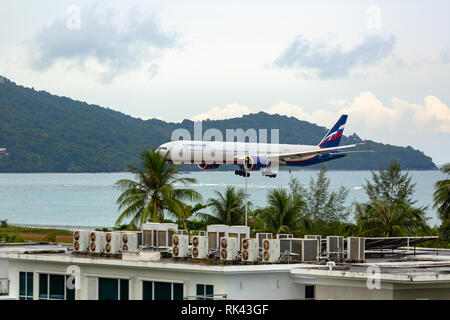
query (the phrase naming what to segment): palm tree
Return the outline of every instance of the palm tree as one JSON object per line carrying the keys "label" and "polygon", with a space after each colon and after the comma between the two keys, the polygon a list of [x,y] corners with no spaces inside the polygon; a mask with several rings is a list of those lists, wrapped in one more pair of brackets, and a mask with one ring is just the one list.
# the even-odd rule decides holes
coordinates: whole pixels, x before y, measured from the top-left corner
{"label": "palm tree", "polygon": [[172,212],[175,217],[177,218],[177,222],[178,224],[183,226],[184,229],[188,231],[189,235],[190,231],[187,225],[187,223],[188,219],[195,215],[203,215],[199,211],[209,206],[199,203],[194,206],[188,205],[181,202],[179,202],[174,208],[173,212]]}
{"label": "palm tree", "polygon": [[290,233],[297,232],[303,225],[307,226],[308,220],[304,218],[301,212],[305,204],[301,197],[295,194],[290,194],[283,188],[279,188],[271,191],[268,195],[268,200],[269,206],[260,210],[259,214],[265,222],[266,229],[274,233]]}
{"label": "palm tree", "polygon": [[229,225],[239,225],[244,223],[245,209],[245,194],[243,190],[235,190],[235,187],[231,186],[228,186],[223,195],[220,191],[215,191],[216,198],[210,198],[208,201],[208,205],[211,207],[214,214],[205,213],[197,215],[201,216],[209,224],[213,223]]}
{"label": "palm tree", "polygon": [[[433,208],[437,209],[439,217],[443,223],[450,220],[450,179],[445,179],[436,182],[435,186],[435,190],[433,195],[434,197],[434,203]],[[450,176],[450,163],[446,163],[441,169],[442,172]]]}
{"label": "palm tree", "polygon": [[415,208],[403,202],[399,201],[392,204],[385,200],[373,200],[368,203],[358,204],[356,206],[356,222],[360,229],[360,235],[379,236],[387,237],[394,236],[416,235],[420,230],[425,230],[427,226],[423,208]]}
{"label": "palm tree", "polygon": [[135,166],[128,164],[127,166],[129,171],[135,174],[136,180],[126,179],[122,179],[116,182],[116,187],[122,190],[122,194],[118,197],[117,202],[119,206],[119,210],[123,210],[116,222],[116,225],[120,225],[126,218],[131,218],[130,225],[134,227],[139,226],[148,221],[159,222],[164,222],[164,210],[171,212],[182,201],[186,200],[193,201],[201,201],[201,195],[192,189],[182,188],[175,188],[175,185],[180,184],[184,185],[195,183],[197,179],[185,177],[178,178],[178,167],[172,164],[168,165],[168,153],[163,155],[153,150],[149,149],[141,153],[140,157],[141,163],[140,167]]}

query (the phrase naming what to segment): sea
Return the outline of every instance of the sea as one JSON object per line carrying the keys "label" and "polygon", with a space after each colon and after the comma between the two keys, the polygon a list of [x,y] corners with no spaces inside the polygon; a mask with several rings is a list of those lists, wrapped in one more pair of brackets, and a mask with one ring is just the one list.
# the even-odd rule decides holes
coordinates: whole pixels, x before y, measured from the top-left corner
{"label": "sea", "polygon": [[[8,223],[23,224],[63,225],[84,226],[113,226],[119,214],[116,201],[121,191],[113,186],[117,180],[125,178],[133,178],[132,174],[126,172],[116,173],[17,173],[0,174],[0,220],[8,219]],[[247,180],[247,187],[249,199],[254,207],[266,206],[268,192],[274,188],[283,187],[287,188],[291,177],[296,177],[303,185],[307,186],[312,178],[316,178],[318,171],[312,170],[301,170],[297,171],[281,171],[276,178],[263,177],[259,172],[253,172]],[[203,196],[203,203],[210,198],[217,197],[215,191],[223,192],[229,184],[239,189],[245,189],[245,179],[235,175],[233,171],[203,171],[201,172],[183,172],[181,176],[194,178],[198,181],[190,186]],[[344,185],[349,191],[347,205],[351,206],[355,202],[364,202],[368,199],[363,186],[366,180],[371,178],[371,171],[328,171],[327,175],[330,179],[330,189],[337,189]],[[408,171],[416,185],[414,196],[418,206],[427,206],[426,214],[431,225],[439,224],[436,212],[432,207],[433,190],[435,182],[446,177],[439,171]]]}

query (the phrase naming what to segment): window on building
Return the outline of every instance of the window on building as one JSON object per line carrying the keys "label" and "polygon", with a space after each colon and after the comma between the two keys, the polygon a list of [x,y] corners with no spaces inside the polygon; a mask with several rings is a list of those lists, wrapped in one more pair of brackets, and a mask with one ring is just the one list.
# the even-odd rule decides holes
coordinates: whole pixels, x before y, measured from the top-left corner
{"label": "window on building", "polygon": [[315,286],[313,285],[307,286],[309,285],[305,286],[305,299],[315,299]]}
{"label": "window on building", "polygon": [[19,275],[19,299],[22,300],[33,300],[33,273],[31,272],[20,272]]}
{"label": "window on building", "polygon": [[129,300],[129,280],[125,279],[102,278],[98,278],[98,300]]}
{"label": "window on building", "polygon": [[39,300],[75,300],[75,289],[69,289],[67,286],[67,280],[69,276],[65,275],[45,274],[39,274]]}
{"label": "window on building", "polygon": [[129,300],[129,280],[125,279],[120,279],[119,284],[120,296],[120,300]]}
{"label": "window on building", "polygon": [[184,285],[181,283],[159,282],[143,281],[142,292],[142,296],[143,300],[183,300],[183,293]]}
{"label": "window on building", "polygon": [[[199,298],[197,299],[202,300],[212,300],[214,293],[214,287],[213,285],[197,284],[197,292],[196,294]],[[200,298],[202,296],[210,297],[212,298]]]}

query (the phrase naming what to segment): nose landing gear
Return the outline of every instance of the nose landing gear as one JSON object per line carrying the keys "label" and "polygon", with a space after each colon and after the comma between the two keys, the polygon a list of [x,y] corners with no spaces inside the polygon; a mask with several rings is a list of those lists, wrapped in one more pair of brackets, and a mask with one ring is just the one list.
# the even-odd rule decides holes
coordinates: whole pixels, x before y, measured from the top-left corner
{"label": "nose landing gear", "polygon": [[264,176],[271,178],[274,178],[278,175],[270,170],[263,170],[265,171],[261,171],[261,174]]}

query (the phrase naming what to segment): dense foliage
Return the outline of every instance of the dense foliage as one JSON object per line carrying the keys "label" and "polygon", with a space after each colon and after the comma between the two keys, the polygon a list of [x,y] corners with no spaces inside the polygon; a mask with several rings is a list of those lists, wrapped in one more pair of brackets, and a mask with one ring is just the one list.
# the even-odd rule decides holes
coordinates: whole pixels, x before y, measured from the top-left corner
{"label": "dense foliage", "polygon": [[[192,134],[194,122],[186,120],[181,123],[169,123],[154,119],[146,121],[128,116],[119,112],[63,97],[59,97],[45,92],[19,86],[5,79],[0,85],[0,147],[6,147],[9,155],[0,158],[0,172],[101,172],[126,171],[126,163],[138,163],[140,150],[152,148],[170,140],[172,131],[178,128],[187,128]],[[203,132],[210,128],[217,128],[225,135],[226,129],[245,129],[254,128],[279,129],[279,139],[281,143],[317,144],[326,133],[328,129],[291,117],[272,115],[261,112],[237,118],[217,121],[203,121]],[[327,163],[328,169],[351,169],[355,170],[387,168],[391,161],[397,160],[404,169],[432,169],[436,167],[431,159],[421,152],[410,147],[400,147],[365,141],[366,144],[355,149],[374,150],[374,154],[357,153],[347,157]],[[345,144],[363,142],[356,134],[348,137],[343,137],[341,143]],[[197,170],[196,166],[189,165],[181,169]],[[319,169],[320,165],[310,167]],[[230,166],[222,166],[220,170]]]}
{"label": "dense foliage", "polygon": [[128,164],[128,170],[135,174],[135,180],[129,179],[122,179],[116,182],[116,186],[123,192],[116,201],[122,211],[116,222],[118,226],[129,219],[129,224],[134,227],[139,226],[146,222],[164,222],[166,212],[179,216],[181,220],[185,219],[186,212],[181,213],[184,206],[183,200],[196,201],[200,201],[201,197],[196,191],[186,188],[176,188],[177,184],[187,185],[196,182],[195,178],[178,177],[178,167],[175,165],[167,165],[167,158],[168,154],[163,155],[150,149],[141,153],[141,162],[139,166]]}
{"label": "dense foliage", "polygon": [[413,192],[414,194],[415,183],[412,183],[412,177],[407,173],[402,173],[401,167],[398,162],[392,162],[387,170],[382,169],[377,172],[372,171],[372,182],[366,180],[366,184],[364,188],[370,200],[375,201],[383,200],[388,202],[390,204],[394,204],[398,202],[404,202],[405,204],[412,205],[416,202],[412,200]]}
{"label": "dense foliage", "polygon": [[232,186],[228,186],[224,193],[216,191],[215,192],[216,197],[208,199],[208,205],[211,208],[212,214],[207,213],[199,214],[207,224],[215,224],[238,225],[245,224],[245,193],[241,190],[237,190]]}
{"label": "dense foliage", "polygon": [[283,233],[299,233],[305,225],[306,220],[304,215],[300,213],[305,204],[301,196],[294,192],[289,193],[285,188],[279,188],[269,192],[267,197],[268,205],[267,207],[260,209],[256,211],[258,216],[263,222],[264,229],[260,231],[270,232],[274,234]]}
{"label": "dense foliage", "polygon": [[447,179],[444,179],[436,182],[435,191],[433,195],[434,199],[434,205],[433,207],[437,209],[438,215],[442,222],[446,223],[450,222],[450,163],[446,163],[441,169],[442,172],[448,175]]}
{"label": "dense foliage", "polygon": [[[297,179],[291,179],[288,189],[284,188],[276,188],[270,191],[267,196],[267,207],[253,208],[249,203],[249,224],[253,232],[291,233],[298,237],[308,234],[355,236],[385,237],[400,236],[410,236],[441,235],[441,246],[448,247],[448,225],[444,224],[440,227],[430,227],[425,216],[425,208],[414,206],[415,201],[410,197],[414,192],[414,185],[410,180],[409,172],[402,172],[398,164],[393,162],[386,171],[373,172],[372,181],[367,181],[366,191],[370,200],[366,203],[355,203],[349,206],[345,205],[348,191],[343,187],[332,190],[324,166],[318,173],[316,179],[312,178],[308,186],[301,185]],[[216,192],[217,198],[209,200],[207,206],[211,206],[212,214],[200,214],[206,218],[206,223],[243,224],[244,218],[244,195],[242,190],[237,190],[233,187],[228,187],[225,193]],[[353,211],[355,215],[353,223],[350,218]]]}

